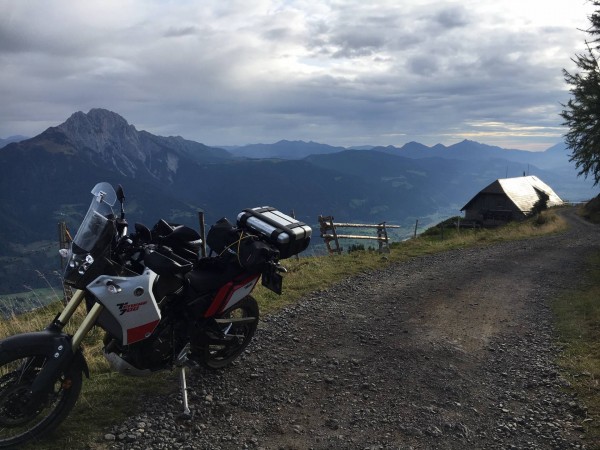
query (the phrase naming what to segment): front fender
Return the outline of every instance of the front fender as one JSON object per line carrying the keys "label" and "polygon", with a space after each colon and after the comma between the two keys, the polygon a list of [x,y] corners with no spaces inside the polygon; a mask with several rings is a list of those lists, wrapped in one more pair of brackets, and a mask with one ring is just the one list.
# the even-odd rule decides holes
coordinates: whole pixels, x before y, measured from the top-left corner
{"label": "front fender", "polygon": [[0,352],[13,354],[18,353],[24,353],[51,355],[62,345],[64,350],[71,345],[69,336],[63,333],[46,330],[43,331],[23,333],[8,337],[0,341]]}
{"label": "front fender", "polygon": [[32,385],[31,391],[34,398],[49,391],[60,374],[70,368],[82,371],[89,379],[89,370],[84,357],[80,349],[73,354],[70,336],[60,332],[45,330],[44,331],[25,333],[12,336],[0,341],[0,353],[2,360],[14,356],[23,356],[21,357],[40,355],[46,356],[48,360]]}

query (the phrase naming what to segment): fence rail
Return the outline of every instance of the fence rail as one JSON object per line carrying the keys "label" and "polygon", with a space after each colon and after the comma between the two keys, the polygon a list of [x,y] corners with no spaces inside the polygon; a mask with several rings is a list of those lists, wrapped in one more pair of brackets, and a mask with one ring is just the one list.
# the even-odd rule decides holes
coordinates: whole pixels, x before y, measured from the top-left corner
{"label": "fence rail", "polygon": [[[389,240],[387,230],[391,228],[401,228],[397,225],[387,225],[385,221],[378,224],[335,223],[333,216],[319,216],[319,221],[321,237],[323,238],[330,255],[336,253],[341,254],[343,249],[339,244],[339,239],[355,239],[376,240],[379,245],[379,252],[389,252]],[[338,234],[337,228],[372,228],[376,229],[376,235],[366,235]],[[331,242],[335,243],[335,248],[332,248]]]}

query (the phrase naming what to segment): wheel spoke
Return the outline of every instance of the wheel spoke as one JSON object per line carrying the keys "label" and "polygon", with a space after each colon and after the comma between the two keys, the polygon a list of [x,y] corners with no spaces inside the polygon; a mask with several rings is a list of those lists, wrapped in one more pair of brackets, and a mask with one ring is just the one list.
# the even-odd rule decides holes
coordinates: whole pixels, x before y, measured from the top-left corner
{"label": "wheel spoke", "polygon": [[209,368],[218,369],[228,365],[242,353],[251,340],[257,327],[259,314],[258,307],[255,300],[252,297],[248,296],[243,299],[224,315],[216,318],[218,323],[222,325],[220,334],[230,340],[226,343],[212,343],[204,347],[204,353],[201,362]]}
{"label": "wheel spoke", "polygon": [[43,367],[46,361],[46,357],[22,354],[14,357],[0,353],[0,448],[13,447],[39,436],[57,426],[66,416],[75,403],[81,387],[81,372],[76,372],[68,377],[62,376],[57,379],[51,391],[43,401],[36,407],[30,406],[30,391],[32,384]]}

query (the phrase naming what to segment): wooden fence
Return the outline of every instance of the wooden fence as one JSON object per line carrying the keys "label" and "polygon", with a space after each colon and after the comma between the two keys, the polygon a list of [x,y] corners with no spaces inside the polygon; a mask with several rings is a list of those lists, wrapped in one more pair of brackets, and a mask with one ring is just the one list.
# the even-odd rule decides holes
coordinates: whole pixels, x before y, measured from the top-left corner
{"label": "wooden fence", "polygon": [[[337,253],[341,254],[343,249],[339,246],[339,239],[374,240],[378,241],[379,248],[379,252],[389,252],[389,240],[387,230],[391,228],[401,228],[397,225],[388,225],[384,222],[372,225],[368,224],[340,223],[334,223],[334,216],[319,216],[320,233],[327,247],[329,254]],[[338,235],[337,228],[372,228],[376,229],[376,235],[339,234]],[[333,242],[336,248],[332,248],[331,242]]]}

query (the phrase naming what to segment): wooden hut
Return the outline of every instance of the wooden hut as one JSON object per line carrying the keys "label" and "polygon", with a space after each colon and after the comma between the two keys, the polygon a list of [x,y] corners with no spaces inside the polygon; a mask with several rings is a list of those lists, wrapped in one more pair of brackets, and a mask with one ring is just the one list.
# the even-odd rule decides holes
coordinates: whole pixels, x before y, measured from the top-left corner
{"label": "wooden hut", "polygon": [[493,226],[502,224],[512,220],[522,220],[528,216],[535,204],[546,194],[548,198],[547,207],[561,205],[563,202],[557,194],[547,185],[535,176],[524,176],[514,178],[498,179],[483,189],[470,200],[461,210],[465,212],[465,220],[479,223],[484,226]]}

